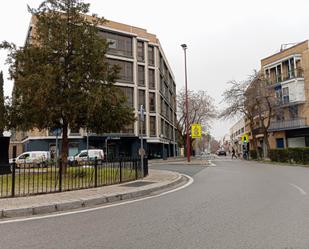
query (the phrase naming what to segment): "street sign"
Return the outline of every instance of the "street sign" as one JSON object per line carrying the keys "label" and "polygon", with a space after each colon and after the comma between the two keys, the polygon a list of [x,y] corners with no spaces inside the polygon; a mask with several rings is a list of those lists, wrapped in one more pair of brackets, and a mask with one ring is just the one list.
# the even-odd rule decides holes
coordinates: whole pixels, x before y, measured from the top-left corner
{"label": "street sign", "polygon": [[248,143],[249,142],[248,138],[249,140],[248,134],[245,134],[241,136],[241,139],[243,143]]}
{"label": "street sign", "polygon": [[194,138],[201,138],[202,134],[202,129],[200,124],[192,124],[191,129],[191,137]]}
{"label": "street sign", "polygon": [[140,156],[145,156],[145,150],[142,148],[140,148],[138,152]]}

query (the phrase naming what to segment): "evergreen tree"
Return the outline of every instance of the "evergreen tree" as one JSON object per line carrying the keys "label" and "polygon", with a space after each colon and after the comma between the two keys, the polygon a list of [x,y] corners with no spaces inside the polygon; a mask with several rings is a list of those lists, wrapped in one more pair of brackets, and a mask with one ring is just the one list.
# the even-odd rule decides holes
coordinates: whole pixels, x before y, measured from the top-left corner
{"label": "evergreen tree", "polygon": [[126,107],[126,99],[122,92],[114,86],[119,70],[118,66],[110,67],[105,56],[109,43],[99,35],[98,25],[104,24],[105,20],[95,15],[89,16],[89,5],[80,0],[46,0],[36,9],[29,9],[35,25],[32,29],[32,34],[24,47],[18,48],[13,44],[3,42],[0,46],[9,49],[10,74],[15,83],[13,93],[12,107],[10,109],[10,120],[13,127],[24,130],[34,128],[45,129],[62,128],[62,160],[66,162],[68,154],[68,128],[86,128],[96,133],[117,132],[126,125],[134,121],[134,114],[132,109]]}

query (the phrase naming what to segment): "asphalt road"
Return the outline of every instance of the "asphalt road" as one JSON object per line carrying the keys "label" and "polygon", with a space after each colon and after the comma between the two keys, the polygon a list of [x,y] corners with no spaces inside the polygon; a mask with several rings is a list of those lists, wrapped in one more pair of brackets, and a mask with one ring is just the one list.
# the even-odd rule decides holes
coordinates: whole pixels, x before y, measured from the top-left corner
{"label": "asphalt road", "polygon": [[213,167],[175,165],[167,166],[153,166],[153,168],[174,170],[191,175],[194,179],[194,183],[185,189],[170,194],[125,205],[83,213],[37,220],[5,224],[0,224],[0,231],[1,237],[0,248],[24,248],[28,249],[57,248],[76,249],[80,248],[129,249],[232,249],[249,249],[253,248],[266,249],[309,249],[309,168],[281,166],[274,166],[236,160],[220,159],[215,162],[217,166]]}

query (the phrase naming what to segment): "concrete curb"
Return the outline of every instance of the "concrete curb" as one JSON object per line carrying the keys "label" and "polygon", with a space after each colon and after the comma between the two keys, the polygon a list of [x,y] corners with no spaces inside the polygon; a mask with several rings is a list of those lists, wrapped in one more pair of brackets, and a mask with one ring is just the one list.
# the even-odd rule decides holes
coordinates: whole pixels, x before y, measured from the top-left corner
{"label": "concrete curb", "polygon": [[169,183],[161,186],[157,186],[152,188],[134,191],[130,192],[118,193],[114,193],[109,195],[105,195],[87,198],[83,198],[79,199],[64,201],[58,203],[46,204],[38,206],[29,207],[12,209],[6,209],[0,210],[0,219],[22,217],[34,215],[40,215],[52,213],[62,211],[66,211],[86,207],[92,207],[108,203],[111,203],[123,200],[138,198],[145,196],[151,195],[164,190],[172,188],[183,183],[184,184],[188,181],[187,177],[178,174],[178,177]]}

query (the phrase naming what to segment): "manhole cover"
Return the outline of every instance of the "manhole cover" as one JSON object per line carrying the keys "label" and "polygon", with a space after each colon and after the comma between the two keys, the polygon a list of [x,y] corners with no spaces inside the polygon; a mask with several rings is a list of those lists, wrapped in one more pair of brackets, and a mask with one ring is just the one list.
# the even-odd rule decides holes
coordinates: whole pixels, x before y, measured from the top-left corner
{"label": "manhole cover", "polygon": [[144,186],[155,183],[156,182],[154,182],[138,181],[136,182],[135,182],[127,184],[122,185],[122,186],[129,187],[139,187]]}

